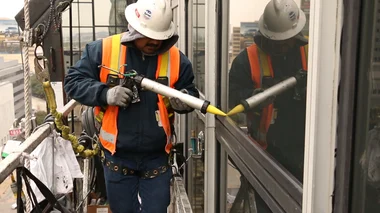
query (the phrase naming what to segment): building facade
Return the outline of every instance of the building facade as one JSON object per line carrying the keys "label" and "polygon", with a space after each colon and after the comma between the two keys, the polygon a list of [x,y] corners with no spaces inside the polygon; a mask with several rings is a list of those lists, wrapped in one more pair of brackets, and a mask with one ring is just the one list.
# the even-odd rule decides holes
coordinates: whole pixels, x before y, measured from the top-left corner
{"label": "building facade", "polygon": [[[24,109],[25,105],[24,98],[24,80],[23,69],[21,64],[19,64],[17,60],[8,61],[4,61],[4,57],[0,57],[0,83],[4,82],[8,82],[12,84],[13,86],[14,108],[14,115],[16,119],[21,118],[25,115]],[[4,94],[1,94],[2,98]]]}
{"label": "building facade", "polygon": [[1,95],[0,96],[0,111],[2,112],[0,130],[0,148],[7,140],[11,139],[9,137],[9,129],[10,129],[15,118],[14,101],[13,90],[14,92],[12,83],[6,82],[0,82],[0,91],[2,91]]}

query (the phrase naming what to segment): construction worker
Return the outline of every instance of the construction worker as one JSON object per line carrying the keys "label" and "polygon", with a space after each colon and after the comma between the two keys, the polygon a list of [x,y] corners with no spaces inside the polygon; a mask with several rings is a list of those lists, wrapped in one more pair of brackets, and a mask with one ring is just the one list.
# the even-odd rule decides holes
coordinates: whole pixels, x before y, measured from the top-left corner
{"label": "construction worker", "polygon": [[[168,108],[180,113],[187,113],[194,110],[177,98],[169,98],[169,107],[165,103],[165,98],[150,91],[138,89],[138,92],[119,85],[111,87],[117,80],[114,75],[122,77],[115,69],[124,74],[129,70],[135,70],[139,74],[196,97],[200,95],[195,87],[192,66],[187,57],[174,46],[179,37],[175,32],[175,26],[172,20],[172,12],[169,0],[140,0],[135,3],[128,5],[125,10],[125,15],[129,24],[127,32],[89,43],[86,47],[80,60],[69,71],[65,79],[65,90],[69,96],[85,105],[95,106],[95,117],[102,122],[99,132],[99,137],[105,158],[103,160],[108,202],[113,213],[130,213],[134,212],[157,213],[166,213],[170,200],[170,181],[172,177],[172,172],[168,160],[173,134],[172,113],[168,112]],[[140,99],[134,103],[136,94]]]}
{"label": "construction worker", "polygon": [[[300,70],[307,71],[307,49],[308,39],[301,34],[306,22],[305,14],[301,11],[293,0],[271,0],[266,6],[264,12],[259,20],[259,30],[254,39],[255,43],[245,49],[236,57],[232,63],[229,74],[229,105],[230,109],[240,103],[240,101],[248,98],[279,82],[297,74]],[[306,101],[306,87],[303,87],[300,100],[295,98],[295,89],[291,89],[276,97],[272,98],[246,113],[247,127],[250,136],[301,182],[303,177],[304,145]],[[268,208],[260,197],[256,194],[256,202],[258,213],[266,212],[270,212]]]}

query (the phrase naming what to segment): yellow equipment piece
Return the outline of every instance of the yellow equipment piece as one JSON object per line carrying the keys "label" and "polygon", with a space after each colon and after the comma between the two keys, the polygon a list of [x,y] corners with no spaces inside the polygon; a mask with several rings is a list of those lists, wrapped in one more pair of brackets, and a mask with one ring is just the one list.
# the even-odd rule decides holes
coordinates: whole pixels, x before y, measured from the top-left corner
{"label": "yellow equipment piece", "polygon": [[207,112],[213,114],[222,116],[226,116],[228,115],[216,107],[212,105],[209,105],[206,110]]}
{"label": "yellow equipment piece", "polygon": [[91,157],[98,154],[99,148],[97,144],[93,144],[93,149],[87,149],[82,145],[79,144],[76,136],[70,133],[70,128],[63,123],[62,118],[62,113],[57,112],[57,108],[55,94],[50,82],[50,78],[48,70],[48,60],[44,57],[42,57],[43,63],[44,61],[45,69],[40,65],[37,56],[34,60],[35,70],[37,79],[41,82],[43,87],[47,102],[50,112],[55,119],[54,122],[56,126],[62,133],[62,138],[70,141],[72,145],[74,152],[79,155],[86,158]]}
{"label": "yellow equipment piece", "polygon": [[241,104],[240,104],[236,106],[231,110],[227,113],[227,116],[230,116],[244,111],[245,109],[243,105]]}

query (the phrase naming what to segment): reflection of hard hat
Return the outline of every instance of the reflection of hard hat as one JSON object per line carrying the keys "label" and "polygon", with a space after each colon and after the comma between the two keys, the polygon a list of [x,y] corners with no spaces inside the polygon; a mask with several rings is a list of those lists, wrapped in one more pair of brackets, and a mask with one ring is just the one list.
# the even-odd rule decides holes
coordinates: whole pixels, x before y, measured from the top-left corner
{"label": "reflection of hard hat", "polygon": [[304,12],[298,8],[297,4],[292,0],[271,0],[267,5],[262,16],[260,17],[259,24],[259,28],[261,33],[266,37],[272,40],[285,40],[293,37],[300,33],[304,27],[306,22],[306,18]]}
{"label": "reflection of hard hat", "polygon": [[171,38],[175,31],[174,23],[172,21],[172,11],[169,0],[138,0],[137,2],[129,5],[127,7],[125,10],[125,15],[128,22],[134,29],[143,35],[152,39],[161,40],[165,40]]}

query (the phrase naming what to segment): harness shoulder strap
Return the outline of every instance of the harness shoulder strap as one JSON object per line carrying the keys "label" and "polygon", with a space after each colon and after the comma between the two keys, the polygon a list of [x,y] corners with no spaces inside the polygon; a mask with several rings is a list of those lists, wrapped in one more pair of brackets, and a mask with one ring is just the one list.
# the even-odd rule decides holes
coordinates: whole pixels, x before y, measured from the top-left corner
{"label": "harness shoulder strap", "polygon": [[251,77],[256,87],[261,87],[261,71],[259,58],[256,44],[250,45],[252,46],[247,47],[247,51],[248,59],[250,64],[251,72]]}
{"label": "harness shoulder strap", "polygon": [[178,48],[174,46],[173,46],[166,52],[158,56],[158,64],[156,74],[156,78],[159,79],[167,79],[167,86],[174,88],[175,83],[178,81],[180,68],[180,53]]}
{"label": "harness shoulder strap", "polygon": [[308,45],[304,45],[306,46],[302,46],[301,45],[300,50],[302,65],[302,69],[306,71],[307,71],[308,67]]}
{"label": "harness shoulder strap", "polygon": [[[266,77],[274,77],[274,74],[270,57],[263,51],[254,44],[247,48],[248,58],[250,63],[251,71],[251,75],[252,79],[255,84],[255,88],[259,88],[262,87],[262,80],[263,76]],[[257,122],[259,130],[254,130],[257,137],[256,140],[264,149],[267,147],[266,140],[266,134],[269,128],[272,118],[273,108],[273,104],[271,104],[265,108],[260,112],[261,116],[260,120],[254,119],[252,115],[248,115],[253,120],[250,122]]]}
{"label": "harness shoulder strap", "polygon": [[[127,47],[121,44],[120,39],[121,41],[122,34],[118,34],[103,39],[102,44],[102,65],[106,67],[101,67],[100,72],[100,82],[106,83],[109,74],[118,74],[111,70],[106,68],[107,67],[112,69],[117,70],[122,74],[125,72],[125,68],[127,53]],[[100,124],[103,119],[104,113],[106,109],[99,107],[95,107],[95,118]],[[119,76],[120,78],[123,76]]]}
{"label": "harness shoulder strap", "polygon": [[263,51],[260,48],[259,49],[255,43],[247,48],[248,57],[250,65],[251,71],[251,76],[252,80],[257,88],[262,87],[262,78],[265,77],[273,77],[274,75],[271,60],[269,56]]}
{"label": "harness shoulder strap", "polygon": [[[119,74],[111,70],[115,70],[119,70],[119,72],[124,73],[125,69],[126,57],[127,48],[126,46],[121,44],[120,39],[121,41],[122,34],[118,34],[103,39],[102,46],[102,65],[112,69],[108,69],[104,67],[101,68],[100,73],[100,78],[101,82],[106,82],[107,80],[108,74]],[[122,65],[123,66],[122,69],[120,69]]]}

